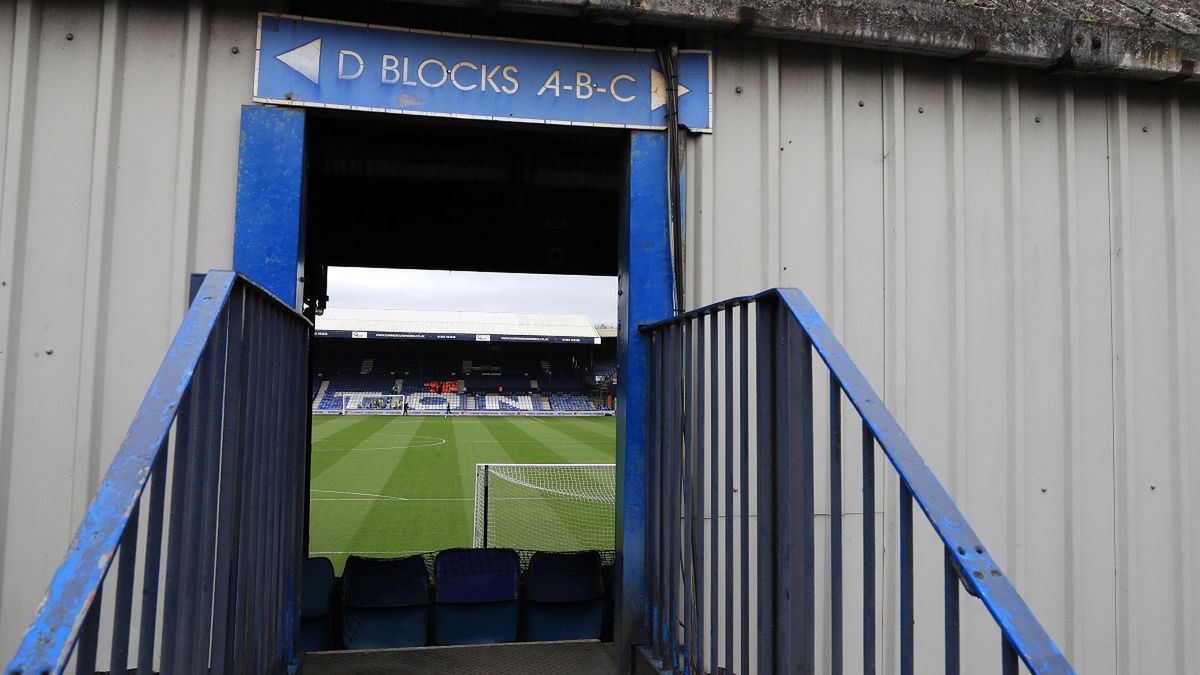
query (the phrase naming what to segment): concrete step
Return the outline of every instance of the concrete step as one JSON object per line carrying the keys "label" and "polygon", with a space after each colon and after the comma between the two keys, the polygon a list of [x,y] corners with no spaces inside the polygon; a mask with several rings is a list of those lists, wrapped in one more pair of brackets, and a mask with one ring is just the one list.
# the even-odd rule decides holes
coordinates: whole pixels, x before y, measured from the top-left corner
{"label": "concrete step", "polygon": [[447,675],[496,675],[502,673],[521,673],[525,675],[612,675],[617,671],[612,643],[585,640],[581,641],[512,643],[504,644],[423,647],[418,648],[351,651],[310,652],[302,658],[299,675],[363,675],[443,673]]}

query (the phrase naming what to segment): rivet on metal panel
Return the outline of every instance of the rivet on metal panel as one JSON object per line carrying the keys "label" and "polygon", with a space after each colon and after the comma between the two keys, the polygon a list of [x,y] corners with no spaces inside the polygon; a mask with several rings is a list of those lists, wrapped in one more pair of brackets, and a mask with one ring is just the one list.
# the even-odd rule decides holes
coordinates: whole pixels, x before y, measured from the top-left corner
{"label": "rivet on metal panel", "polygon": [[983,554],[983,547],[977,545],[975,548],[975,552],[978,554]]}
{"label": "rivet on metal panel", "polygon": [[52,348],[47,348],[44,350],[46,355],[51,355],[54,353],[54,349]]}
{"label": "rivet on metal panel", "polygon": [[984,576],[982,572],[978,571],[973,571],[973,576],[978,579],[980,579],[984,578]]}
{"label": "rivet on metal panel", "polygon": [[966,552],[965,548],[961,546],[957,547],[957,552],[961,555],[965,554]]}
{"label": "rivet on metal panel", "polygon": [[1047,488],[1043,486],[1042,488],[1041,486],[1041,491],[1042,493],[1046,493],[1047,492]]}
{"label": "rivet on metal panel", "polygon": [[1041,123],[1041,121],[1042,121],[1040,116],[1036,116],[1038,117],[1035,117],[1035,123]]}
{"label": "rivet on metal panel", "polygon": [[1148,127],[1147,126],[1143,126],[1142,128],[1142,132],[1145,133],[1149,132],[1148,131]]}
{"label": "rivet on metal panel", "polygon": [[67,33],[64,38],[68,41],[73,41],[74,37],[73,33]]}
{"label": "rivet on metal panel", "polygon": [[1156,490],[1156,486],[1155,484],[1151,484],[1150,487],[1151,490]]}
{"label": "rivet on metal panel", "polygon": [[923,107],[919,107],[918,109],[918,113],[921,114],[925,113],[924,112],[924,108]]}
{"label": "rivet on metal panel", "polygon": [[735,93],[739,94],[743,93],[743,87],[739,85],[735,87]]}
{"label": "rivet on metal panel", "polygon": [[240,50],[238,46],[233,46],[231,49],[231,53],[237,55],[235,54],[239,54]]}
{"label": "rivet on metal panel", "polygon": [[865,102],[863,100],[859,100],[858,102],[858,106],[860,107],[864,107],[865,106]]}

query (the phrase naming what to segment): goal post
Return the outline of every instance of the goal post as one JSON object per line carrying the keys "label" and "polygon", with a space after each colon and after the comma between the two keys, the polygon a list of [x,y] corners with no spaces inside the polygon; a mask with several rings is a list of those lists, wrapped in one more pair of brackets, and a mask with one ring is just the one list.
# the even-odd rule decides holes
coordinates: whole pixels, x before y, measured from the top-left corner
{"label": "goal post", "polygon": [[615,545],[615,464],[476,464],[476,473],[473,546],[480,548],[507,548],[548,551],[611,550]]}
{"label": "goal post", "polygon": [[342,414],[382,414],[401,415],[406,413],[406,396],[393,394],[351,393],[344,393],[340,395],[341,403],[340,408]]}

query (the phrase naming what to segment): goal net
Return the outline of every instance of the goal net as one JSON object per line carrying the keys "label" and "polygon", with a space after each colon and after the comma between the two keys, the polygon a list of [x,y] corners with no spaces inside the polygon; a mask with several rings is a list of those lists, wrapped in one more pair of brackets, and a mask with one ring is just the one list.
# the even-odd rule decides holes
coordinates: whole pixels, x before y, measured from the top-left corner
{"label": "goal net", "polygon": [[615,464],[478,464],[476,474],[474,547],[509,548],[549,551],[610,550],[615,546]]}
{"label": "goal net", "polygon": [[404,413],[406,396],[402,395],[384,394],[356,393],[358,394],[342,394],[341,399],[341,411],[346,414],[393,414],[398,415]]}

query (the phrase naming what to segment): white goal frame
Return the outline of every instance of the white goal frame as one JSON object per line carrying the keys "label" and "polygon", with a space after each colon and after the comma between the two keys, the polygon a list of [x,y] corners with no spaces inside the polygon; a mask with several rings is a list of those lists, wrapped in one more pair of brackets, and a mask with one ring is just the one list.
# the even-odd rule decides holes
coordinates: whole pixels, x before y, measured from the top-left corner
{"label": "white goal frame", "polygon": [[[474,509],[473,548],[486,548],[490,545],[488,534],[489,497],[491,470],[497,468],[519,468],[524,469],[535,468],[592,469],[608,468],[612,470],[614,485],[614,494],[611,502],[615,520],[615,493],[616,467],[615,463],[478,463],[476,467]],[[568,495],[571,497],[586,501],[610,503],[608,499],[594,499],[581,495]],[[533,489],[546,491],[552,494],[565,494],[543,486],[526,485]]]}

